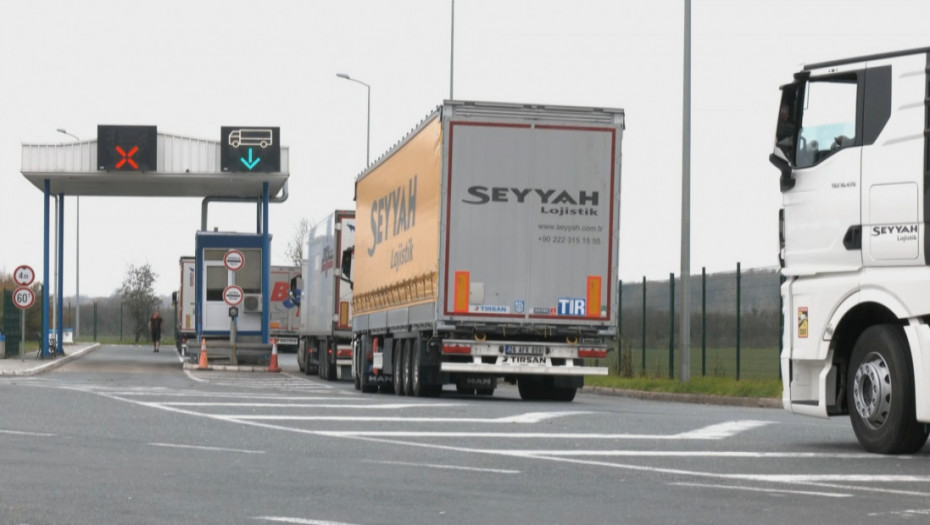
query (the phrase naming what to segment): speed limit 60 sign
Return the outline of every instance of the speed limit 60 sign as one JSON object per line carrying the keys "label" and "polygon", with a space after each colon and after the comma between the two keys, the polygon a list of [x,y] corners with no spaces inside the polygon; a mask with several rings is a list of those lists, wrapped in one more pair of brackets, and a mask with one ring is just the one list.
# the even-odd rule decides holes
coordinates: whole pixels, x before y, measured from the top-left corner
{"label": "speed limit 60 sign", "polygon": [[34,303],[35,299],[35,295],[31,289],[24,286],[20,286],[13,291],[13,302],[16,307],[23,310],[30,308]]}

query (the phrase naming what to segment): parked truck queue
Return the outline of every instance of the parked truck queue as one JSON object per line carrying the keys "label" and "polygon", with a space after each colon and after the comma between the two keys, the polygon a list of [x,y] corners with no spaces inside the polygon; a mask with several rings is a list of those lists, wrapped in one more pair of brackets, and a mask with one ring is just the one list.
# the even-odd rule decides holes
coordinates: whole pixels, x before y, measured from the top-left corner
{"label": "parked truck queue", "polygon": [[350,378],[361,392],[383,391],[412,396],[438,396],[446,384],[463,394],[492,395],[500,380],[516,384],[522,398],[571,401],[587,375],[607,375],[606,367],[584,365],[585,358],[603,358],[616,335],[618,299],[617,256],[621,153],[624,113],[618,109],[446,101],[356,179],[356,210],[336,212],[310,231],[302,283],[300,367],[326,378]]}

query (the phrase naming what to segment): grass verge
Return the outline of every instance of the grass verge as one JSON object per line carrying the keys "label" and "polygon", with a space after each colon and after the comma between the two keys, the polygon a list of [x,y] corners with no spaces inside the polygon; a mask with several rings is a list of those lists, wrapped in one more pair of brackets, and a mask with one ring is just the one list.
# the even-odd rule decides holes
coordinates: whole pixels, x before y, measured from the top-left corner
{"label": "grass verge", "polygon": [[755,398],[779,398],[782,393],[782,382],[777,379],[745,379],[737,380],[733,378],[721,377],[692,377],[690,381],[683,383],[676,379],[671,379],[645,376],[628,378],[613,376],[585,376],[585,386],[598,386],[621,389],[656,392],[695,394]]}

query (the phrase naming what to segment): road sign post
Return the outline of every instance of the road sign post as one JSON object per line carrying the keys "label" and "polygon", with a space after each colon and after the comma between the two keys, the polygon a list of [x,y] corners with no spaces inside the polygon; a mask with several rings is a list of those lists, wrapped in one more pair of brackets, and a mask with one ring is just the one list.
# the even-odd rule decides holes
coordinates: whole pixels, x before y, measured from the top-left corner
{"label": "road sign post", "polygon": [[[35,300],[35,295],[32,290],[25,285],[21,285],[13,291],[13,301],[15,306],[21,310],[21,337],[20,352],[21,362],[24,358],[25,334],[25,311],[33,305]],[[34,272],[31,277],[25,273],[21,274],[19,273],[22,268],[27,268],[31,272],[31,268],[21,266],[14,272],[15,278],[18,283],[23,282],[27,282],[31,283],[34,276]]]}
{"label": "road sign post", "polygon": [[[237,327],[238,305],[243,301],[244,295],[242,288],[236,285],[228,285],[223,292],[223,300],[229,306],[230,320],[231,325],[230,336],[232,347],[232,357],[231,361],[234,367],[238,365],[237,354]],[[228,261],[230,253],[237,252],[241,258],[241,253],[231,249],[226,258]],[[227,260],[227,268],[230,268]]]}

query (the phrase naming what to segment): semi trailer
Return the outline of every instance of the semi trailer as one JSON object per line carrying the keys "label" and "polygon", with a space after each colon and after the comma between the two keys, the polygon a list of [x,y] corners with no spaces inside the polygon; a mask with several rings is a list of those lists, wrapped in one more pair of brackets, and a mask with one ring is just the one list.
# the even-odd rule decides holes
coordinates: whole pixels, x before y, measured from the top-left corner
{"label": "semi trailer", "polygon": [[299,333],[300,341],[297,358],[300,370],[308,374],[317,374],[325,380],[351,379],[352,349],[351,317],[352,284],[343,277],[342,260],[350,256],[354,246],[355,210],[337,210],[309,231],[302,274],[300,321]]}
{"label": "semi trailer", "polygon": [[357,177],[355,250],[343,259],[342,274],[352,285],[353,376],[356,388],[366,392],[389,389],[400,395],[437,396],[448,383],[460,393],[492,395],[500,380],[516,383],[522,399],[573,400],[586,375],[607,375],[607,367],[585,365],[585,358],[604,358],[617,333],[618,297],[618,241],[621,153],[624,113],[621,109],[459,101],[445,101],[396,145]]}

